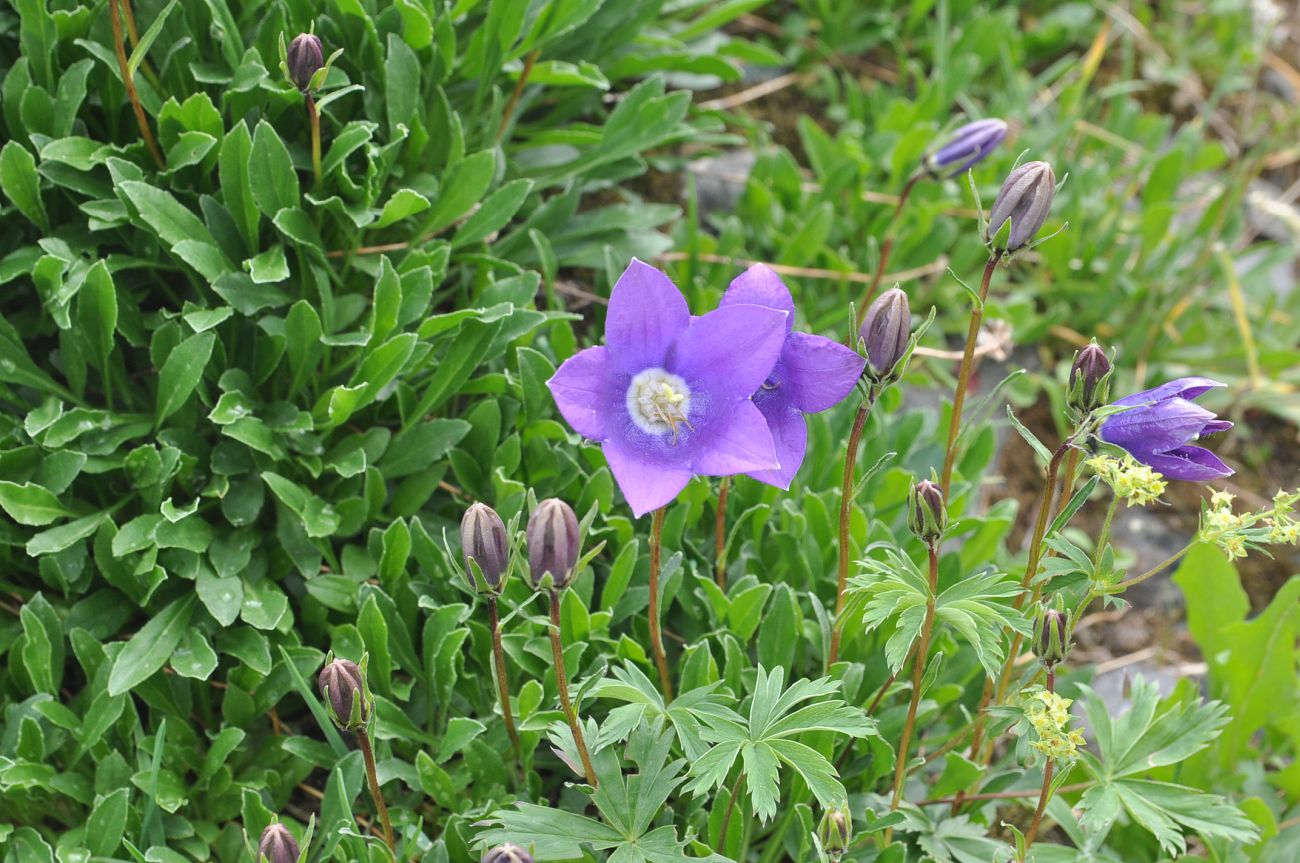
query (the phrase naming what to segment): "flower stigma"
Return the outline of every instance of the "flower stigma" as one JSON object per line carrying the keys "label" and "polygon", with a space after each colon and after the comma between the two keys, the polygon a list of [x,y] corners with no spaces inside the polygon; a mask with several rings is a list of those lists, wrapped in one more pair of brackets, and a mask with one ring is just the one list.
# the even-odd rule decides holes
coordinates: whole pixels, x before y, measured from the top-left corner
{"label": "flower stigma", "polygon": [[643,371],[634,376],[627,391],[626,402],[629,413],[637,426],[647,433],[659,435],[671,432],[676,444],[680,424],[693,431],[688,418],[691,402],[691,390],[681,377],[659,368],[651,368]]}

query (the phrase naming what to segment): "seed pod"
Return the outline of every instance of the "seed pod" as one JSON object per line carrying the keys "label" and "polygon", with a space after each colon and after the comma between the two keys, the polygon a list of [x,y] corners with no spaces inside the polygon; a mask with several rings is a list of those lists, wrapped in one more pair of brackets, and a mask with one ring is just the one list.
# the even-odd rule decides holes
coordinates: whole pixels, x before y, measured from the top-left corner
{"label": "seed pod", "polygon": [[534,863],[533,858],[529,853],[519,846],[511,843],[506,843],[491,849],[485,853],[482,859],[482,863]]}
{"label": "seed pod", "polygon": [[1109,388],[1112,371],[1111,365],[1104,351],[1094,342],[1077,352],[1070,373],[1067,400],[1070,407],[1080,414],[1087,414],[1106,404],[1109,397]]}
{"label": "seed pod", "polygon": [[303,33],[294,38],[286,50],[285,63],[291,81],[304,93],[308,91],[313,77],[324,64],[323,46],[320,39],[315,34]]}
{"label": "seed pod", "polygon": [[[460,527],[460,536],[466,575],[469,580],[471,588],[478,592],[501,593],[509,565],[509,544],[505,526],[499,515],[489,506],[476,502],[465,511]],[[486,584],[481,583],[475,576],[472,562],[476,565]]]}
{"label": "seed pod", "polygon": [[832,861],[839,861],[849,846],[852,836],[852,815],[846,803],[826,811],[819,825],[818,837],[823,850]]}
{"label": "seed pod", "polygon": [[912,487],[909,494],[909,529],[920,539],[928,544],[938,542],[942,537],[947,525],[947,516],[944,495],[939,485],[929,480],[923,480]]}
{"label": "seed pod", "polygon": [[937,149],[926,158],[925,164],[928,171],[936,175],[943,173],[950,177],[963,173],[985,158],[1004,140],[1008,129],[1006,122],[1000,119],[985,119],[966,124],[959,128]]}
{"label": "seed pod", "polygon": [[1055,195],[1056,177],[1050,165],[1042,161],[1033,161],[1020,166],[1010,173],[1003,184],[990,213],[986,234],[986,243],[993,244],[1006,223],[1011,222],[1004,251],[1016,251],[1031,242],[1046,221]]}
{"label": "seed pod", "polygon": [[284,825],[278,823],[267,826],[262,832],[258,847],[258,863],[296,863],[300,855],[300,850],[296,841],[290,832]]}
{"label": "seed pod", "polygon": [[1035,653],[1041,663],[1050,667],[1064,660],[1072,645],[1070,634],[1070,623],[1067,614],[1056,609],[1043,607],[1035,621],[1035,631],[1034,635]]}
{"label": "seed pod", "polygon": [[369,719],[371,704],[362,669],[356,664],[347,659],[333,658],[323,668],[318,678],[318,687],[330,717],[341,730],[354,730],[364,727]]}
{"label": "seed pod", "polygon": [[541,587],[548,572],[556,589],[564,589],[572,579],[579,554],[579,525],[575,514],[569,505],[554,497],[542,501],[531,516],[526,529],[526,543],[529,557],[530,577],[535,587]]}
{"label": "seed pod", "polygon": [[910,335],[911,321],[910,307],[906,293],[898,288],[893,288],[880,295],[870,307],[858,332],[865,346],[870,373],[878,379],[890,377],[906,352]]}

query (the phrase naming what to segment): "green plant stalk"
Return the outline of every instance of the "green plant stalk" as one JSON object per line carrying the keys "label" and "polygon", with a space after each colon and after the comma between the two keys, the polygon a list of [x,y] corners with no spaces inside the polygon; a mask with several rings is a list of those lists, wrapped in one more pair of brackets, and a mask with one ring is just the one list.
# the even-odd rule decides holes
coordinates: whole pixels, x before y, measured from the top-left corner
{"label": "green plant stalk", "polygon": [[[1044,770],[1044,774],[1038,802],[1032,821],[1025,835],[1025,859],[1028,859],[1028,851],[1034,842],[1044,814],[1045,808],[1051,797],[1051,785],[1054,769],[1054,759],[1048,757]],[[1047,665],[1047,677],[1046,688],[1049,693],[1054,693],[1055,681],[1055,665]]]}
{"label": "green plant stalk", "polygon": [[561,638],[561,627],[559,593],[552,588],[549,595],[550,601],[550,622],[549,631],[554,661],[558,692],[562,708],[567,720],[581,759],[586,780],[591,786],[596,787],[598,783],[591,763],[582,729],[568,693],[568,681]]}
{"label": "green plant stalk", "polygon": [[[901,803],[909,750],[919,703],[928,650],[935,619],[938,587],[939,542],[929,542],[928,546],[929,568],[929,594],[927,598],[926,612],[917,648],[916,657],[913,665],[912,690],[909,706],[898,751],[890,811],[896,811]],[[888,846],[892,839],[892,828],[888,828],[884,837],[884,845]]]}
{"label": "green plant stalk", "polygon": [[370,792],[377,812],[380,818],[384,832],[384,839],[391,853],[396,856],[396,844],[385,801],[377,779],[377,770],[373,751],[367,730],[363,726],[356,729],[355,734],[359,747],[363,754]]}
{"label": "green plant stalk", "polygon": [[879,394],[879,388],[874,384],[856,414],[846,448],[839,516],[839,545],[836,605],[830,645],[826,660],[827,669],[838,661],[843,622],[842,618],[845,606],[850,554],[849,541],[849,527],[858,450],[865,425]]}
{"label": "green plant stalk", "polygon": [[319,191],[323,184],[322,169],[321,144],[320,117],[314,98],[311,93],[306,93],[305,97],[309,115],[311,128],[311,143],[312,161],[315,189]]}
{"label": "green plant stalk", "polygon": [[660,680],[660,686],[666,702],[673,700],[673,687],[662,640],[659,603],[662,544],[662,531],[666,508],[661,506],[652,516],[650,547],[649,605],[649,624],[651,647]]}
{"label": "green plant stalk", "polygon": [[718,587],[725,592],[727,584],[726,563],[726,505],[729,494],[730,476],[724,476],[720,483],[717,505],[715,528],[715,554],[716,568],[715,577]]}
{"label": "green plant stalk", "polygon": [[110,16],[114,42],[114,48],[124,86],[136,117],[143,138],[159,170],[165,169],[165,160],[153,136],[148,119],[141,103],[131,74],[123,40],[122,15],[120,0],[109,0]]}
{"label": "green plant stalk", "polygon": [[972,311],[962,360],[955,389],[941,480],[941,486],[945,499],[950,499],[951,478],[956,458],[956,446],[966,394],[973,365],[973,356],[992,276],[1002,256],[1002,252],[994,251],[985,266],[978,296],[978,303]]}
{"label": "green plant stalk", "polygon": [[736,779],[731,788],[728,803],[721,823],[717,853],[725,855],[729,826],[745,775],[743,769],[738,772]]}
{"label": "green plant stalk", "polygon": [[906,204],[914,187],[924,176],[924,172],[918,171],[911,175],[900,193],[899,198],[882,242],[879,258],[872,280],[862,296],[857,312],[856,327],[861,327],[870,304],[876,293],[886,268],[895,239],[897,227]]}
{"label": "green plant stalk", "polygon": [[489,593],[487,601],[492,639],[493,663],[504,724],[515,752],[521,779],[524,768],[524,755],[522,745],[514,720],[505,665],[505,657],[501,637],[501,630],[497,596]]}

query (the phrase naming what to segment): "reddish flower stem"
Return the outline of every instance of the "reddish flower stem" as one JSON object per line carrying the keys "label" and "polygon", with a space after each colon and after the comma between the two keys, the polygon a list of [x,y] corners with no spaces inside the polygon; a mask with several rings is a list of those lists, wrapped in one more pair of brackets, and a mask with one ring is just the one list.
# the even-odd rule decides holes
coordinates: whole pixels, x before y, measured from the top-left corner
{"label": "reddish flower stem", "polygon": [[521,741],[513,717],[502,642],[497,596],[489,593],[487,601],[492,640],[493,660],[504,724],[515,752],[521,776],[523,771],[524,757]]}
{"label": "reddish flower stem", "polygon": [[396,855],[396,849],[395,840],[385,801],[377,779],[377,768],[370,740],[366,730],[364,726],[356,729],[355,734],[359,747],[362,751],[370,792],[382,825],[384,833],[384,839],[391,853]]}
{"label": "reddish flower stem", "polygon": [[[1054,770],[1054,760],[1048,757],[1044,770],[1044,774],[1037,807],[1030,825],[1025,836],[1026,860],[1028,856],[1028,851],[1034,842],[1041,823],[1046,806],[1050,798],[1051,783]],[[1055,679],[1055,665],[1047,665],[1047,678],[1046,687],[1048,692],[1054,693]]]}
{"label": "reddish flower stem", "polygon": [[895,234],[900,217],[914,187],[925,174],[919,171],[911,175],[900,193],[899,198],[882,242],[879,258],[872,280],[862,296],[857,312],[856,326],[860,329],[870,304],[875,295],[887,266],[895,239]]}
{"label": "reddish flower stem", "polygon": [[941,481],[941,486],[946,500],[950,497],[951,478],[956,456],[956,443],[960,427],[966,393],[972,371],[975,346],[979,333],[992,276],[1001,257],[1001,252],[995,251],[986,263],[978,296],[978,303],[972,311],[953,402]]}
{"label": "reddish flower stem", "polygon": [[654,512],[652,519],[650,550],[649,607],[648,611],[651,646],[660,679],[661,690],[667,703],[673,699],[673,686],[662,641],[659,602],[662,543],[662,530],[666,507],[661,507]]}
{"label": "reddish flower stem", "polygon": [[111,22],[114,41],[114,47],[120,71],[127,94],[133,108],[141,134],[159,170],[165,169],[165,160],[153,136],[148,119],[139,98],[130,69],[123,41],[122,9],[119,0],[109,0]]}
{"label": "reddish flower stem", "polygon": [[857,455],[864,427],[880,391],[874,385],[856,414],[846,448],[839,515],[837,593],[831,640],[826,662],[827,669],[838,661],[843,622],[842,618],[845,606],[850,554],[849,535],[849,525],[855,480]]}
{"label": "reddish flower stem", "polygon": [[568,689],[568,680],[561,638],[561,625],[559,592],[552,588],[549,595],[550,601],[550,621],[549,632],[553,655],[558,692],[562,707],[580,757],[587,782],[595,788],[598,783],[588,752],[582,728],[570,699]]}
{"label": "reddish flower stem", "polygon": [[726,560],[726,507],[729,494],[730,476],[724,476],[720,483],[717,505],[715,528],[715,551],[716,571],[715,575],[717,586],[725,592],[727,585]]}

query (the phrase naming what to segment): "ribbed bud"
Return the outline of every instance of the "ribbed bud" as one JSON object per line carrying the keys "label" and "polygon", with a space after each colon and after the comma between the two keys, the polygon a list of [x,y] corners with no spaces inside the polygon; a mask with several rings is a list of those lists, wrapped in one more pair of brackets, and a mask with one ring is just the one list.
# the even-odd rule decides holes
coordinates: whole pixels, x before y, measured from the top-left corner
{"label": "ribbed bud", "polygon": [[866,350],[870,372],[877,379],[890,377],[905,354],[910,336],[911,322],[910,306],[906,293],[898,288],[892,288],[879,296],[870,306],[859,331]]}
{"label": "ribbed bud", "polygon": [[511,843],[506,843],[495,847],[486,852],[482,858],[482,863],[534,863],[533,858],[529,853],[519,846]]}
{"label": "ribbed bud", "polygon": [[838,861],[848,848],[852,837],[852,815],[846,803],[826,811],[818,827],[818,837],[823,850],[832,861]]}
{"label": "ribbed bud", "polygon": [[308,91],[312,78],[324,63],[323,47],[320,39],[313,34],[303,33],[294,38],[286,50],[285,63],[291,80],[303,93]]}
{"label": "ribbed bud", "polygon": [[[489,591],[500,594],[509,565],[509,544],[505,526],[499,515],[490,507],[482,503],[474,503],[465,512],[460,527],[460,538],[465,569],[471,588],[478,592]],[[473,561],[482,576],[482,581],[475,577]]]}
{"label": "ribbed bud", "polygon": [[1052,666],[1064,660],[1072,645],[1070,635],[1070,622],[1067,614],[1056,609],[1042,608],[1036,620],[1034,636],[1035,654],[1044,665]]}
{"label": "ribbed bud", "polygon": [[370,714],[370,696],[365,685],[363,672],[357,664],[345,659],[338,658],[329,660],[318,676],[318,688],[331,718],[340,729],[354,730],[365,726]]}
{"label": "ribbed bud", "polygon": [[1055,195],[1056,177],[1050,165],[1042,161],[1033,161],[1020,166],[1011,172],[1004,182],[990,213],[985,240],[991,244],[995,242],[1004,225],[1011,221],[1004,251],[1016,251],[1032,241],[1047,219]]}
{"label": "ribbed bud", "polygon": [[549,572],[554,588],[561,589],[566,587],[573,577],[579,554],[579,526],[575,513],[569,505],[555,498],[542,500],[531,516],[526,529],[526,543],[529,557],[530,577],[535,587],[541,587],[545,577]]}
{"label": "ribbed bud", "polygon": [[923,480],[912,487],[909,493],[909,528],[918,538],[927,543],[934,543],[941,539],[947,525],[947,515],[945,501],[941,486],[929,480]]}
{"label": "ribbed bud", "polygon": [[966,124],[959,128],[937,149],[926,158],[926,169],[933,174],[945,174],[950,177],[963,173],[985,158],[1005,139],[1008,129],[1006,122],[1000,119],[985,119]]}
{"label": "ribbed bud", "polygon": [[1112,370],[1111,365],[1104,351],[1094,342],[1077,352],[1070,371],[1067,401],[1070,407],[1080,414],[1087,414],[1108,403]]}
{"label": "ribbed bud", "polygon": [[268,826],[262,832],[258,847],[258,863],[296,863],[300,854],[299,846],[290,832],[284,825],[276,823]]}

